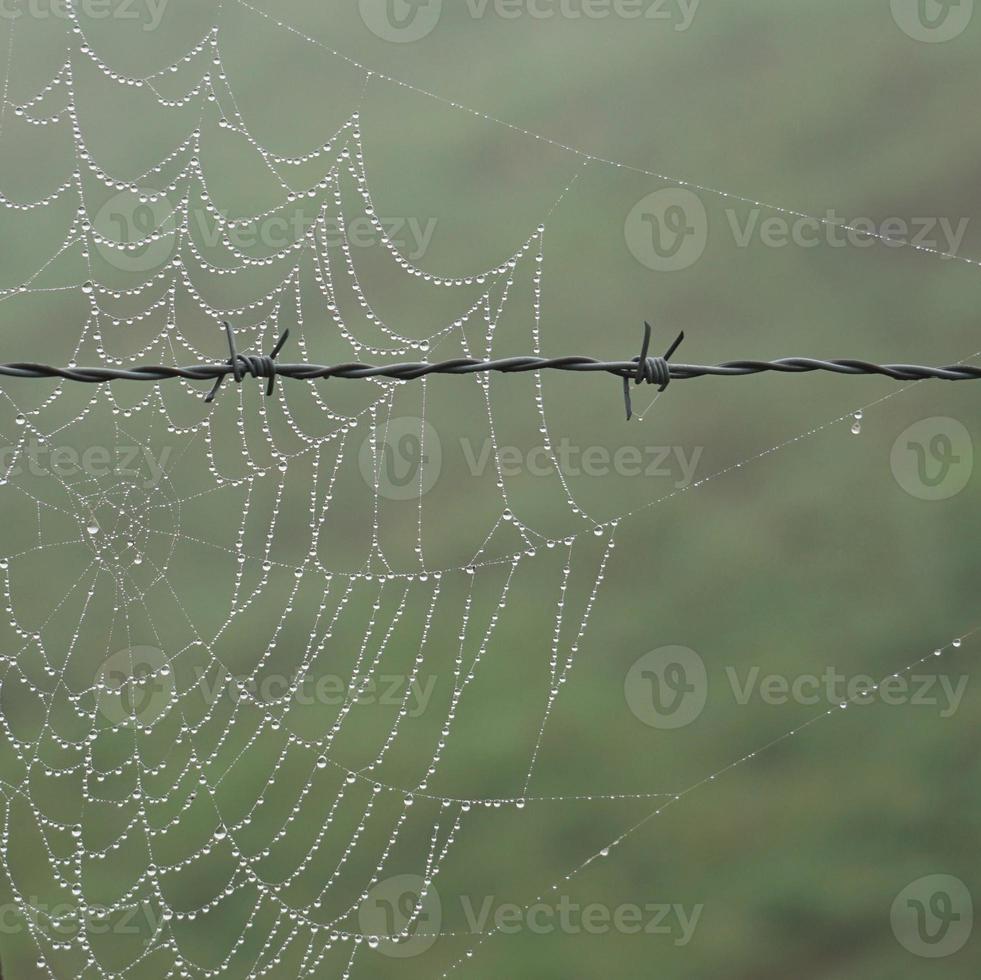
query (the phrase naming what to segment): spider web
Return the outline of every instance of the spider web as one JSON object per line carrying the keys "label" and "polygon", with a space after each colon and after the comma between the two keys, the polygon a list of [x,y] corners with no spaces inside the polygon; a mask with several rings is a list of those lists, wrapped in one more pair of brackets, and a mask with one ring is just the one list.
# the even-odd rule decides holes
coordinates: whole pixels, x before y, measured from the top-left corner
{"label": "spider web", "polygon": [[[5,830],[16,828],[16,850],[4,854],[10,889],[37,946],[37,966],[52,976],[271,976],[288,960],[296,977],[350,971],[372,922],[372,891],[397,863],[424,884],[386,943],[412,937],[432,883],[472,806],[524,808],[531,774],[509,799],[444,798],[431,789],[486,660],[497,651],[495,634],[528,575],[556,578],[554,607],[537,612],[554,637],[540,698],[552,709],[586,630],[613,544],[614,525],[589,525],[589,537],[549,538],[510,513],[503,479],[491,473],[489,495],[473,502],[472,533],[445,545],[425,507],[436,433],[427,420],[427,386],[373,382],[356,390],[292,389],[268,404],[262,392],[226,389],[212,410],[192,384],[129,393],[58,385],[30,408],[5,390],[3,508],[13,528],[3,566],[7,614],[3,684]],[[97,165],[81,126],[75,80],[80,60],[112,82],[151,89],[163,109],[210,108],[224,79],[217,30],[212,28],[175,68],[210,63],[209,72],[174,99],[156,92],[167,70],[134,82],[115,73],[81,37],[48,85],[14,111],[21,125],[71,128],[76,170],[50,194],[27,204],[2,199],[13,213],[77,205],[58,250],[5,300],[67,291],[84,298],[83,327],[64,355],[67,363],[210,360],[215,353],[199,341],[200,324],[232,319],[242,346],[265,347],[287,323],[302,359],[489,351],[521,277],[537,350],[544,226],[495,268],[451,280],[421,272],[399,253],[371,203],[357,111],[312,154],[280,157],[253,139],[229,89],[222,89],[222,128],[245,140],[280,187],[281,203],[234,220],[215,205],[201,160],[200,128],[137,179],[120,180]],[[360,279],[347,228],[353,210],[370,225],[390,264],[429,288],[451,289],[455,316],[429,333],[410,338],[373,311]],[[259,256],[243,247],[235,231],[277,217],[301,233]],[[268,285],[246,305],[222,301],[222,282],[258,281],[266,269]],[[491,385],[480,378],[473,403],[493,441]],[[216,916],[237,936],[229,949],[207,948]],[[84,282],[58,283],[59,267],[80,258],[90,272]],[[67,590],[38,590],[53,565],[67,576]],[[317,178],[299,192],[291,173],[303,168]],[[403,445],[419,470],[401,474]],[[568,507],[581,523],[588,520],[564,489]],[[418,710],[423,692],[434,710]]]}
{"label": "spider web", "polygon": [[[6,518],[0,759],[3,870],[41,972],[52,977],[351,976],[371,948],[399,958],[455,933],[434,921],[432,890],[475,812],[500,810],[524,818],[534,809],[536,765],[547,726],[575,665],[614,553],[619,518],[592,518],[564,477],[549,433],[541,381],[532,378],[531,404],[551,467],[546,526],[522,514],[504,470],[495,410],[499,382],[478,375],[446,386],[375,379],[356,384],[283,384],[270,401],[256,385],[224,385],[214,406],[203,405],[201,387],[182,381],[147,387],[9,384],[0,393],[0,426],[9,447],[0,472],[0,505]],[[20,229],[39,218],[64,226],[59,247],[1,295],[18,312],[36,299],[54,303],[79,334],[44,338],[45,359],[58,363],[185,363],[217,359],[223,320],[233,321],[241,350],[267,351],[287,325],[299,360],[324,363],[367,357],[490,356],[501,346],[539,354],[547,216],[500,263],[469,275],[442,277],[418,268],[394,239],[370,196],[359,110],[307,154],[279,155],[254,137],[225,75],[218,27],[211,26],[180,60],[147,77],[126,76],[102,58],[74,19],[65,62],[32,98],[4,107],[7,126],[70,134],[72,174],[36,201],[0,196],[7,220]],[[197,113],[197,125],[142,174],[120,178],[88,144],[77,78],[93,71],[113,86],[148,91],[162,112]],[[445,793],[441,786],[467,785],[467,760],[452,754],[460,727],[489,725],[502,692],[535,717],[525,766],[503,775],[500,791]],[[259,211],[230,217],[220,180],[205,166],[204,122],[212,117],[269,175],[279,196]],[[457,515],[448,424],[434,427],[433,417],[483,435],[490,464]],[[443,318],[411,331],[374,307],[365,282],[378,267],[403,276],[415,304]],[[518,696],[508,682],[517,620],[524,648],[541,652]],[[550,795],[548,803],[669,797],[666,807],[716,776],[678,793]],[[270,224],[294,232],[284,242],[249,241],[244,231]],[[371,228],[371,250],[352,244],[354,225]],[[578,867],[586,867],[650,818],[645,817]]]}

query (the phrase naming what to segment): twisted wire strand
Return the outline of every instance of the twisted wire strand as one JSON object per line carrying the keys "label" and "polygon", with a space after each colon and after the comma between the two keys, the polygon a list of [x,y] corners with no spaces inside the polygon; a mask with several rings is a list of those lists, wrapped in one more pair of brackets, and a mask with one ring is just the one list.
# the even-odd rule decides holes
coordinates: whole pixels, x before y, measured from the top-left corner
{"label": "twisted wire strand", "polygon": [[881,364],[855,359],[826,360],[806,357],[791,357],[768,361],[741,360],[712,365],[686,364],[667,360],[684,338],[682,333],[664,357],[648,357],[651,329],[647,323],[641,356],[629,360],[603,361],[581,355],[550,358],[535,356],[516,356],[492,359],[455,358],[437,362],[404,362],[381,365],[351,362],[328,365],[281,363],[274,360],[290,333],[286,330],[270,355],[244,355],[236,351],[232,329],[226,324],[230,353],[228,361],[184,366],[157,365],[128,368],[104,367],[61,367],[32,362],[0,363],[0,376],[34,379],[57,379],[89,384],[123,381],[155,382],[181,378],[192,381],[211,381],[215,384],[206,400],[210,401],[229,374],[240,384],[245,375],[268,380],[267,394],[271,394],[276,377],[294,380],[389,378],[409,382],[432,374],[461,375],[484,373],[513,374],[553,370],[567,372],[604,373],[623,379],[628,419],[630,415],[629,382],[658,384],[662,391],[670,381],[712,376],[739,377],[771,372],[795,374],[821,372],[849,375],[879,375],[903,382],[931,379],[950,381],[981,380],[981,366],[966,365],[928,366],[908,364]]}
{"label": "twisted wire strand", "polygon": [[[276,363],[274,376],[294,380],[387,378],[399,380],[414,380],[430,374],[523,373],[546,370],[573,372],[606,373],[630,380],[635,380],[637,361],[603,361],[577,356],[550,358],[520,356],[491,360],[459,358],[436,363],[410,362],[386,365],[371,365],[359,362],[324,365]],[[881,375],[897,380],[981,380],[981,366],[953,365],[939,367],[903,364],[879,364],[858,360],[827,360],[793,357],[770,361],[743,360],[711,365],[671,363],[669,367],[671,380],[683,380],[707,376],[737,377],[767,372],[800,373],[819,371],[851,375]],[[130,369],[98,367],[65,368],[30,362],[0,363],[0,376],[36,379],[60,379],[83,383],[98,384],[117,380],[152,382],[182,378],[194,381],[214,381],[235,373],[227,362],[186,366],[143,366]]]}

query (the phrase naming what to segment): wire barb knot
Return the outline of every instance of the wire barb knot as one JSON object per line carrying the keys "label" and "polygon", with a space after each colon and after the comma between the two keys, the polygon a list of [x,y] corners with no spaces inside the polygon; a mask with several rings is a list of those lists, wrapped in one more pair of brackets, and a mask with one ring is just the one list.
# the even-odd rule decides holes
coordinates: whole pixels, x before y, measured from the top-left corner
{"label": "wire barb knot", "polygon": [[665,391],[672,377],[668,359],[673,355],[684,339],[684,332],[681,332],[674,342],[662,357],[648,355],[653,332],[650,323],[645,322],[644,338],[640,355],[632,360],[636,363],[636,369],[632,375],[623,375],[623,383],[626,417],[629,422],[633,415],[630,391],[631,377],[635,384],[658,384],[660,393]]}
{"label": "wire barb knot", "polygon": [[[271,396],[274,390],[277,373],[276,358],[289,336],[289,328],[285,330],[269,355],[248,355],[239,353],[236,347],[233,329],[226,320],[224,324],[228,341],[230,355],[227,363],[231,368],[236,383],[240,384],[245,374],[257,379],[262,378],[268,379],[266,395]],[[227,375],[227,371],[217,378],[212,389],[205,399],[205,403],[211,403]]]}

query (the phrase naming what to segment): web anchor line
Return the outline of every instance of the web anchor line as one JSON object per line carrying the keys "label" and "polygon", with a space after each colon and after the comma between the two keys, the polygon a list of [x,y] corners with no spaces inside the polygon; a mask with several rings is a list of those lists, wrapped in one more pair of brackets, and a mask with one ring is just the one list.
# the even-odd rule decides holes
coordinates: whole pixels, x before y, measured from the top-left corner
{"label": "web anchor line", "polygon": [[818,371],[849,375],[878,375],[901,381],[914,381],[930,379],[952,381],[981,380],[981,366],[957,364],[937,367],[905,364],[880,364],[854,359],[823,360],[795,356],[771,361],[743,360],[711,365],[688,364],[668,361],[685,337],[682,332],[663,357],[648,356],[653,329],[646,323],[641,354],[628,361],[601,361],[584,355],[547,358],[536,356],[515,356],[488,360],[456,358],[435,363],[409,362],[380,365],[352,362],[329,365],[280,363],[275,360],[289,336],[285,330],[270,355],[245,355],[238,352],[230,324],[225,324],[231,354],[228,361],[179,367],[163,365],[128,368],[94,367],[59,367],[30,362],[0,363],[0,376],[34,379],[59,379],[96,385],[117,380],[151,382],[175,379],[215,381],[205,401],[211,402],[227,375],[240,384],[246,375],[268,380],[266,395],[272,395],[276,377],[294,380],[389,378],[409,382],[432,374],[525,373],[549,370],[612,374],[623,381],[627,420],[633,416],[629,384],[657,384],[662,392],[671,381],[710,376],[738,377],[770,372],[798,374]]}

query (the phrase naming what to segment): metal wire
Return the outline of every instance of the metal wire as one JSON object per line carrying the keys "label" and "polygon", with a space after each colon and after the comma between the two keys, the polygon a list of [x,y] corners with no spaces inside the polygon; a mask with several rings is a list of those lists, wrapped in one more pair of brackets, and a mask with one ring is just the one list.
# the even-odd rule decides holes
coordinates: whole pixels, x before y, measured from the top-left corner
{"label": "metal wire", "polygon": [[240,383],[245,374],[270,381],[266,392],[271,394],[276,377],[294,380],[386,378],[407,381],[434,374],[521,373],[549,370],[610,374],[623,379],[628,420],[632,415],[628,384],[658,384],[662,391],[671,380],[684,380],[708,376],[738,377],[770,372],[798,374],[818,371],[849,375],[878,375],[901,381],[933,379],[950,381],[981,380],[981,366],[951,365],[938,367],[904,364],[880,364],[854,359],[825,360],[795,356],[771,361],[743,360],[711,365],[686,364],[667,361],[684,337],[682,333],[664,357],[647,357],[651,334],[650,324],[646,324],[642,355],[626,361],[601,361],[585,356],[558,357],[518,356],[487,360],[460,357],[435,363],[407,362],[379,365],[351,362],[328,365],[278,363],[275,358],[290,333],[286,330],[269,356],[242,355],[236,350],[232,328],[226,324],[230,353],[229,361],[180,367],[163,365],[128,368],[96,367],[58,367],[32,362],[0,363],[0,376],[36,379],[61,379],[80,383],[101,384],[117,380],[151,382],[180,378],[216,382],[206,400],[210,402],[228,374]]}

